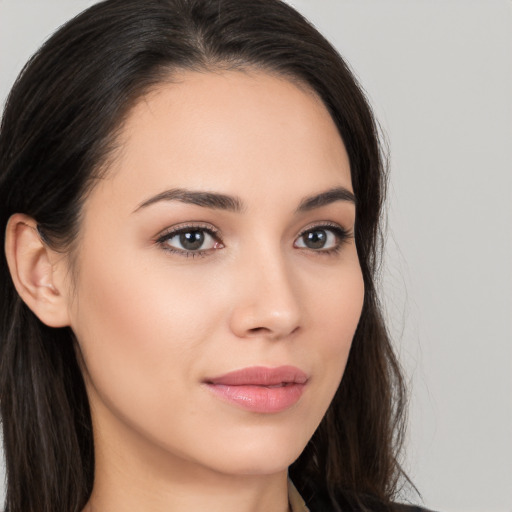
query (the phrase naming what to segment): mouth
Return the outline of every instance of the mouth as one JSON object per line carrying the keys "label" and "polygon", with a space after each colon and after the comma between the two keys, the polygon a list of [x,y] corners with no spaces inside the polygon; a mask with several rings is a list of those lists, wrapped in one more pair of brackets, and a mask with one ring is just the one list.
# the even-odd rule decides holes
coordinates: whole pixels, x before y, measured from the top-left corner
{"label": "mouth", "polygon": [[300,398],[308,381],[308,375],[301,370],[292,366],[281,366],[276,368],[258,367],[245,368],[216,377],[204,380],[204,384],[215,396],[236,406],[257,413],[275,413],[283,411],[293,406]]}

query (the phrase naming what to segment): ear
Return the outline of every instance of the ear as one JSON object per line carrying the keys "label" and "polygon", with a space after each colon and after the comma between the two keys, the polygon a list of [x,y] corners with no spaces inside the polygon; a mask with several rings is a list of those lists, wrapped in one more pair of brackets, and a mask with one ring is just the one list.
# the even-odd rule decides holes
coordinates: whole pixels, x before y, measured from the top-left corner
{"label": "ear", "polygon": [[66,257],[52,250],[41,240],[35,220],[24,214],[13,214],[7,222],[5,248],[6,256],[10,272],[16,289],[21,298],[33,312],[42,322],[51,327],[63,327],[69,325],[68,299],[65,264],[66,266]]}

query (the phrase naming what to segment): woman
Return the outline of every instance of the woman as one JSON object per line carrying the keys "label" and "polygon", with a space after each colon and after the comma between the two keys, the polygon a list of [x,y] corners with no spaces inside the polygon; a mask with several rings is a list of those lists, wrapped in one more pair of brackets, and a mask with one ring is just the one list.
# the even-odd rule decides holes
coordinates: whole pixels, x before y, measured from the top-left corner
{"label": "woman", "polygon": [[6,256],[2,259],[1,400],[7,473],[6,511],[252,510],[257,511],[391,510],[403,473],[397,458],[403,431],[404,390],[401,375],[382,321],[373,281],[378,263],[379,222],[385,178],[374,117],[354,78],[332,47],[294,9],[276,0],[111,0],[95,5],[60,29],[27,65],[11,92],[4,114],[0,137],[0,204]]}

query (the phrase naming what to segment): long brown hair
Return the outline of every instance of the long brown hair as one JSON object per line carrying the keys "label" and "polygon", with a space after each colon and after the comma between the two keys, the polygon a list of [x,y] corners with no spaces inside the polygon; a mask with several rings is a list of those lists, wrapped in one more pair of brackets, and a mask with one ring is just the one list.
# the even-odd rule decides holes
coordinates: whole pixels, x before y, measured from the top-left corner
{"label": "long brown hair", "polygon": [[[321,98],[336,124],[349,156],[353,188],[357,200],[355,237],[365,286],[364,306],[341,385],[322,422],[299,459],[290,468],[290,477],[311,506],[365,510],[379,502],[385,509],[395,497],[402,472],[397,456],[403,439],[405,395],[403,380],[383,322],[375,285],[381,242],[379,225],[385,189],[385,167],[376,123],[360,86],[339,54],[300,14],[280,0],[109,0],[95,5],[69,22],[50,38],[25,67],[10,93],[4,112],[0,134],[0,226],[2,233],[10,216],[18,211],[34,218],[44,242],[68,251],[79,233],[81,208],[86,194],[98,176],[115,143],[116,135],[128,111],[143,94],[177,70],[241,69],[255,67],[306,84]],[[86,392],[75,354],[73,334],[69,328],[53,329],[42,324],[17,295],[4,258],[0,259],[0,394],[7,476],[6,512],[80,512],[86,503],[93,487],[94,459],[91,419]]]}

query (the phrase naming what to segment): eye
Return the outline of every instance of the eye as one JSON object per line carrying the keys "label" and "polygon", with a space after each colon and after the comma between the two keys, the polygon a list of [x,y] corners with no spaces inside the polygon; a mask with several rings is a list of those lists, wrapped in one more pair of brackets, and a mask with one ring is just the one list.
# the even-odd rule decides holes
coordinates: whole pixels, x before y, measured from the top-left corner
{"label": "eye", "polygon": [[308,229],[301,234],[295,242],[295,247],[309,249],[320,252],[330,252],[335,251],[340,248],[342,243],[349,237],[347,231],[339,226],[327,226],[318,226]]}
{"label": "eye", "polygon": [[199,254],[203,254],[209,251],[223,247],[217,235],[214,231],[208,228],[197,226],[187,226],[171,230],[158,238],[157,242],[169,251],[182,254],[186,256]]}

